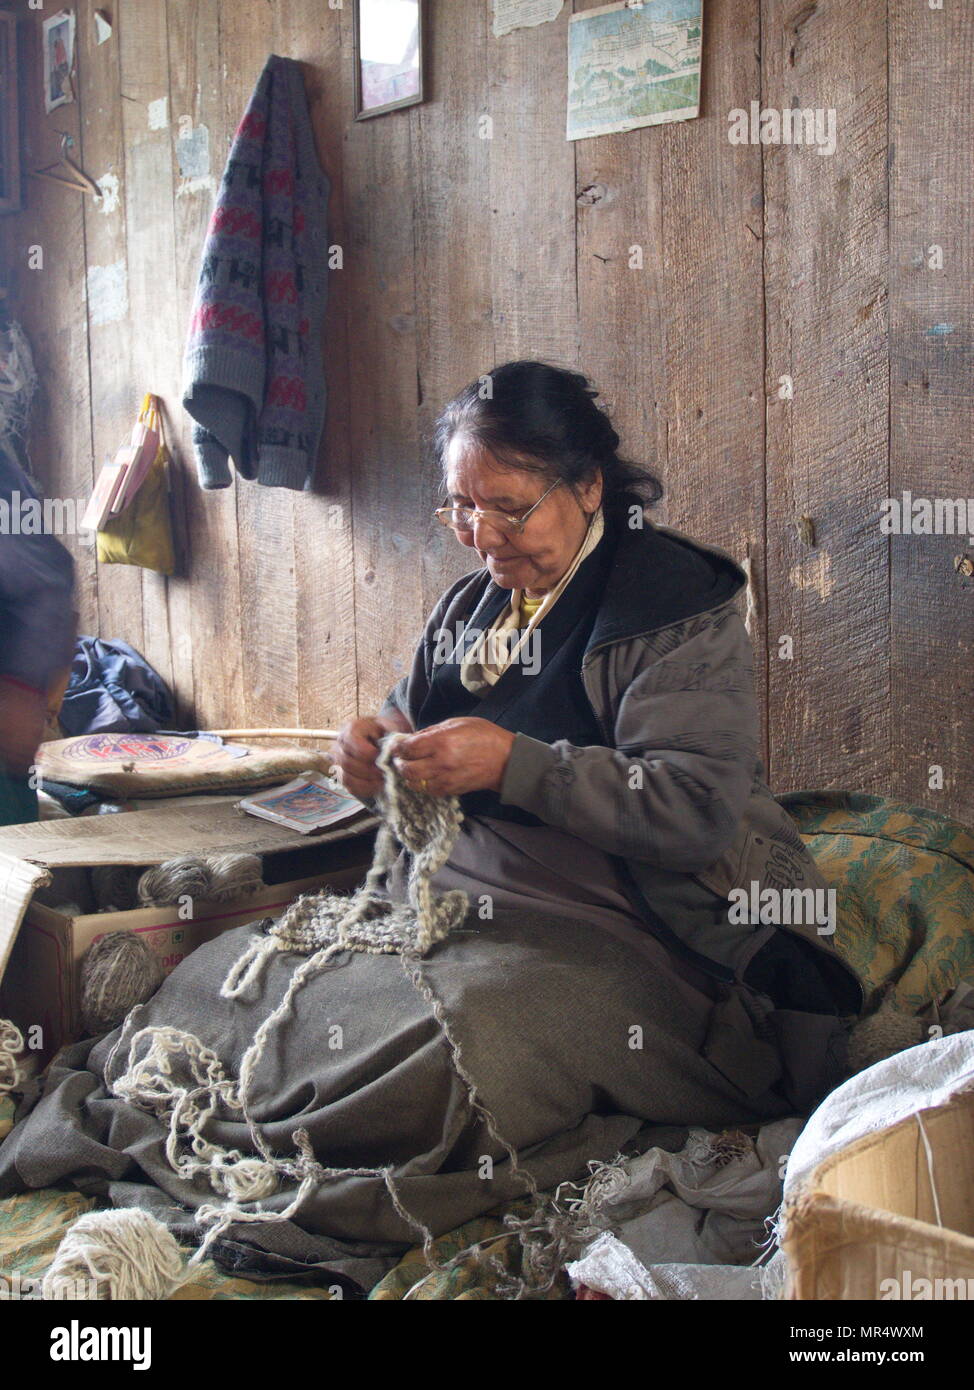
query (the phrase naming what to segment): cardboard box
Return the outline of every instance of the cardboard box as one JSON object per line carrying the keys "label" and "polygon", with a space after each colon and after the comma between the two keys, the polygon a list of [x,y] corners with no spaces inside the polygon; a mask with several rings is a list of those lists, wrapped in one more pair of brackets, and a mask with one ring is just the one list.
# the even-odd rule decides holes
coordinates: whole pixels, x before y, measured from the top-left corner
{"label": "cardboard box", "polygon": [[805,1300],[921,1300],[974,1299],[974,1091],[967,1091],[940,1107],[921,1111],[891,1127],[865,1137],[824,1161],[812,1174],[802,1195],[787,1206],[783,1246],[789,1265],[788,1297]]}
{"label": "cardboard box", "polygon": [[223,932],[269,916],[279,916],[299,894],[316,891],[326,885],[347,891],[361,881],[368,864],[278,884],[234,903],[196,903],[192,919],[181,919],[173,906],[71,916],[37,902],[31,905],[23,922],[0,989],[0,1015],[13,1020],[27,1038],[27,1029],[40,1025],[43,1047],[33,1049],[43,1063],[60,1047],[81,1036],[80,1011],[81,958],[91,944],[112,931],[135,931],[160,958],[167,976],[193,949]]}
{"label": "cardboard box", "polygon": [[[267,916],[278,916],[299,895],[328,885],[346,892],[361,881],[371,860],[376,819],[367,816],[331,827],[312,838],[234,811],[232,797],[223,803],[121,814],[71,822],[57,821],[0,830],[0,948],[0,1015],[16,1023],[30,1043],[29,1030],[36,1027],[30,1054],[45,1063],[59,1047],[80,1037],[80,961],[87,947],[101,936],[119,930],[135,930],[160,957],[167,975],[193,949],[223,932]],[[241,849],[261,855],[266,888],[233,902],[196,902],[188,919],[176,907],[144,908],[121,912],[63,911],[54,900],[78,897],[88,866],[123,863],[146,868],[190,849]]]}

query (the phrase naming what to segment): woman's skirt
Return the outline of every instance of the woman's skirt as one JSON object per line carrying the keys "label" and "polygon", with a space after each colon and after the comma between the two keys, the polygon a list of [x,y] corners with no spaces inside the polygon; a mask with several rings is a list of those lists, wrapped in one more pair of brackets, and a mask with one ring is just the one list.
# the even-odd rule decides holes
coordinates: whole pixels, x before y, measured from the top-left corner
{"label": "woman's skirt", "polygon": [[[259,1272],[327,1271],[368,1289],[426,1229],[436,1236],[525,1193],[525,1170],[542,1190],[586,1176],[589,1162],[610,1160],[639,1133],[641,1148],[654,1143],[654,1127],[722,1128],[796,1113],[770,1000],[742,986],[700,990],[651,938],[634,946],[584,921],[503,909],[482,921],[474,904],[464,924],[417,963],[421,989],[398,956],[342,952],[296,993],[290,1013],[273,1028],[248,1088],[250,1116],[274,1156],[294,1156],[296,1128],[305,1130],[318,1162],[333,1168],[386,1168],[392,1173],[396,1202],[381,1174],[335,1175],[311,1187],[288,1219],[231,1224],[211,1253],[226,1268]],[[192,1034],[215,1053],[233,1078],[261,1023],[282,999],[301,955],[273,953],[257,986],[232,1000],[219,993],[228,973],[260,926],[235,929],[193,952],[120,1030],[64,1049],[23,1104],[15,1127],[0,1148],[0,1195],[71,1180],[81,1191],[150,1210],[183,1239],[200,1239],[193,1213],[220,1200],[204,1174],[181,1178],[166,1155],[167,1121],[110,1093],[137,1030],[158,1025]],[[249,1155],[258,1151],[239,1112],[218,1112],[204,1124],[207,1142]],[[295,1201],[297,1179],[245,1209],[279,1214]],[[813,1062],[824,1085],[835,1059],[823,1044]]]}

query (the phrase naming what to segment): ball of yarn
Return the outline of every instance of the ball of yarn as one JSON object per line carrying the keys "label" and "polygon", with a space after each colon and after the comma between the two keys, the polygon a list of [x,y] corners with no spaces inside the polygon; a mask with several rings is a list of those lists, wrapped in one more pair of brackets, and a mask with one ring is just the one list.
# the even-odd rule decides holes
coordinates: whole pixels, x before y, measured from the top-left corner
{"label": "ball of yarn", "polygon": [[137,1207],[89,1212],[74,1222],[64,1237],[42,1282],[42,1296],[44,1300],[90,1298],[102,1300],[165,1300],[181,1282],[184,1270],[183,1255],[172,1234],[152,1215]]}
{"label": "ball of yarn", "polygon": [[229,901],[238,897],[255,893],[265,886],[262,877],[262,861],[258,855],[237,851],[212,852],[204,857],[209,866],[211,883],[210,896],[217,901]]}
{"label": "ball of yarn", "polygon": [[108,1032],[121,1023],[131,1009],[151,997],[159,987],[164,976],[162,963],[136,932],[118,931],[106,935],[92,944],[83,957],[81,971],[81,1017],[87,1035]]}
{"label": "ball of yarn", "polygon": [[193,901],[229,901],[241,896],[253,893],[265,886],[262,879],[262,863],[258,855],[237,851],[218,851],[205,855],[183,854],[143,872],[138,884],[139,901],[144,906],[161,906],[175,904],[185,897]]}
{"label": "ball of yarn", "polygon": [[139,902],[144,906],[176,904],[182,897],[203,901],[207,898],[210,885],[210,875],[208,867],[199,856],[184,853],[142,873],[138,885]]}

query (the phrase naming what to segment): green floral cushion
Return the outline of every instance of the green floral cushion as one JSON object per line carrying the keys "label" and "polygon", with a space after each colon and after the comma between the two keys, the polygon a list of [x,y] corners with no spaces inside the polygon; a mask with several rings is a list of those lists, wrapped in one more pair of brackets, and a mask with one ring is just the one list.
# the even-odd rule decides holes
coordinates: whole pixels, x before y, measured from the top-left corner
{"label": "green floral cushion", "polygon": [[[503,1228],[503,1217],[509,1213],[523,1219],[531,1214],[533,1204],[529,1198],[520,1198],[435,1239],[431,1247],[432,1271],[420,1247],[414,1247],[402,1260],[369,1294],[370,1301],[400,1301],[408,1294],[411,1299],[426,1301],[484,1301],[498,1299],[497,1288],[503,1277],[521,1274],[521,1245],[514,1235]],[[566,1273],[562,1270],[549,1292],[535,1296],[544,1301],[573,1299],[574,1295]],[[465,1255],[450,1269],[439,1268],[466,1250]]]}
{"label": "green floral cushion", "polygon": [[792,817],[830,887],[836,888],[837,927],[836,947],[874,992],[890,984],[892,999],[905,1011],[916,1012],[966,978],[974,984],[974,833],[944,814],[877,795],[844,791],[806,791],[778,798]]}

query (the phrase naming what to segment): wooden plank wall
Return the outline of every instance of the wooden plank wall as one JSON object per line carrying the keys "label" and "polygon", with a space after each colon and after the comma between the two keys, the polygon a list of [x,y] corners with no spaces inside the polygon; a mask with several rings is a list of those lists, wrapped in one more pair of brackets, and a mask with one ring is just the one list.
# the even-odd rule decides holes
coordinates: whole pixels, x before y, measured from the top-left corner
{"label": "wooden plank wall", "polygon": [[[706,0],[702,118],[573,144],[564,140],[565,47],[569,15],[600,0],[568,0],[558,21],[493,39],[489,0],[428,0],[429,99],[421,106],[363,123],[352,122],[352,5],[320,0],[116,0],[112,41],[94,45],[92,0],[78,0],[78,103],[45,117],[40,97],[39,13],[24,12],[25,160],[30,168],[56,154],[54,129],[68,129],[84,166],[113,190],[102,206],[29,179],[27,210],[2,222],[13,301],[32,339],[43,381],[33,440],[34,463],[51,494],[84,496],[96,466],[120,439],[144,388],[165,396],[176,454],[174,505],[182,563],[173,579],[95,563],[77,544],[82,630],[131,641],[176,687],[180,724],[328,724],[373,707],[407,665],[423,616],[444,586],[469,566],[468,555],[428,518],[439,492],[423,451],[438,408],[463,384],[511,357],[538,356],[587,372],[603,394],[628,455],[653,465],[667,488],[659,518],[750,559],[756,576],[755,665],[772,787],[850,786],[900,795],[974,820],[972,582],[953,568],[967,537],[884,537],[878,511],[884,496],[960,497],[972,493],[972,114],[965,94],[974,54],[974,11],[955,0],[938,9],[906,0]],[[333,183],[328,235],[344,261],[331,275],[325,330],[329,417],[313,494],[249,486],[201,493],[178,404],[180,358],[205,228],[232,134],[268,52],[297,57],[304,65],[322,163]],[[728,113],[751,104],[835,110],[837,150],[729,143]],[[128,305],[105,322],[104,276],[122,276]],[[183,169],[185,140],[209,143],[210,175]],[[27,247],[44,246],[44,272],[26,270]]]}

